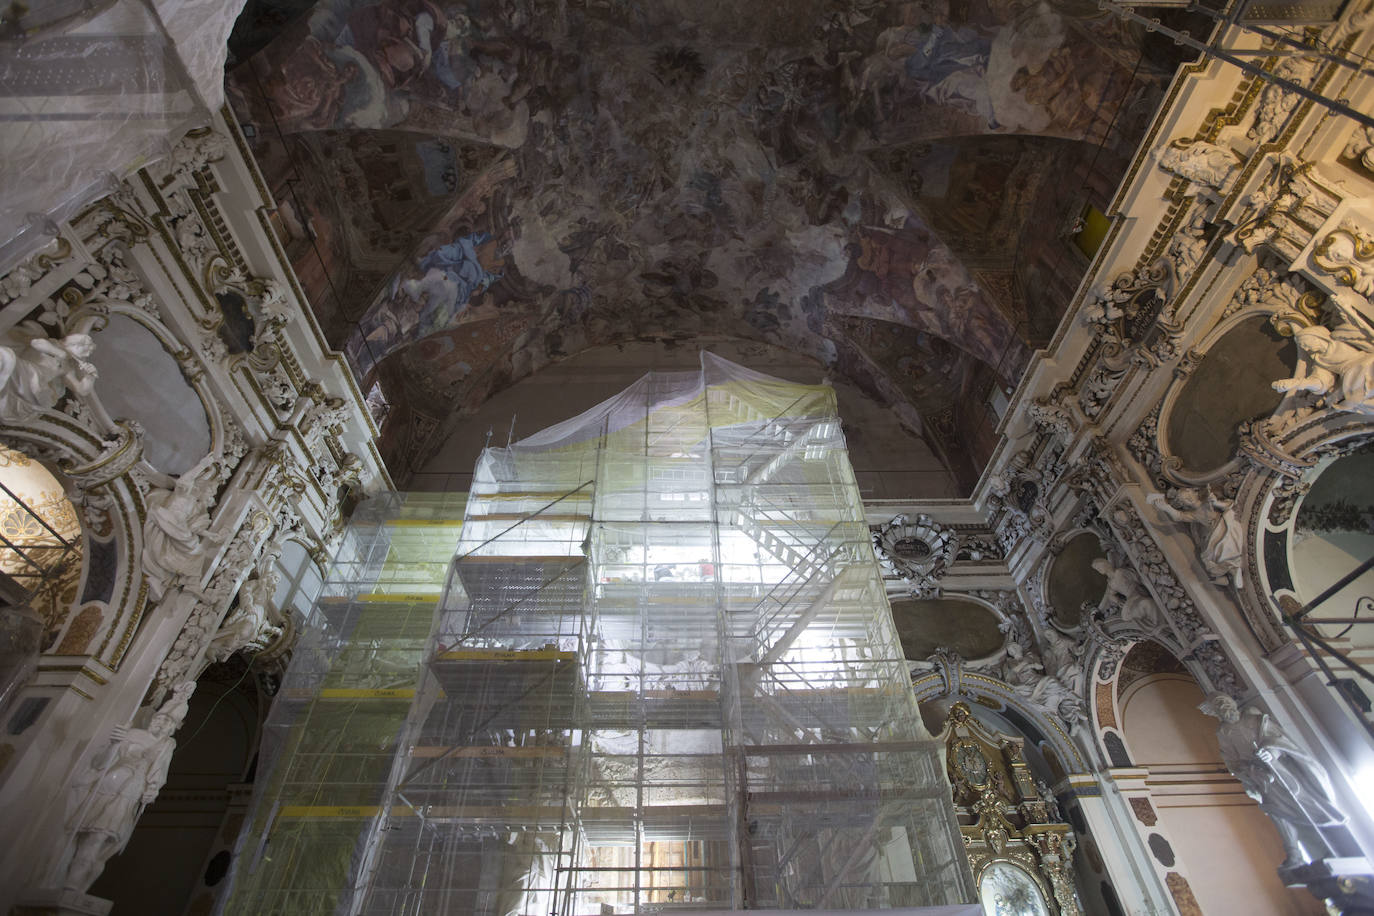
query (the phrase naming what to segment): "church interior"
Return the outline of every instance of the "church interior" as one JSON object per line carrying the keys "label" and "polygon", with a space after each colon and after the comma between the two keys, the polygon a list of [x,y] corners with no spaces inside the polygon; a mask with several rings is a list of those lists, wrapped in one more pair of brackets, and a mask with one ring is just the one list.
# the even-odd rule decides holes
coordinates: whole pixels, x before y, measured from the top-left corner
{"label": "church interior", "polygon": [[0,812],[0,914],[444,914],[531,916],[798,909],[1015,916],[1374,913],[1374,0],[780,0],[80,0],[0,9]]}

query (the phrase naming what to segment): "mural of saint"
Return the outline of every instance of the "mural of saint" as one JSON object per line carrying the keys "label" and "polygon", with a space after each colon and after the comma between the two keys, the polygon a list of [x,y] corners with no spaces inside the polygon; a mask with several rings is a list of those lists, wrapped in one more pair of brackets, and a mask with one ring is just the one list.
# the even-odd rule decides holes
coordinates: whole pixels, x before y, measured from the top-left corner
{"label": "mural of saint", "polygon": [[361,373],[365,374],[386,355],[404,342],[417,340],[455,325],[478,297],[503,277],[503,263],[496,239],[486,231],[456,232],[452,240],[429,249],[414,262],[414,267],[396,275],[382,298],[370,308],[347,349]]}

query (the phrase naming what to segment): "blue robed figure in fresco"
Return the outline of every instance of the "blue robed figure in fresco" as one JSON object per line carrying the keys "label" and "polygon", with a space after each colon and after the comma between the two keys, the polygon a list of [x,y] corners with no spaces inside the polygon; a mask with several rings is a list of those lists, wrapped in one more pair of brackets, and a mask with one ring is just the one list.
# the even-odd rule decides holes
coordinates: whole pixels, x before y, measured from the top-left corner
{"label": "blue robed figure in fresco", "polygon": [[996,125],[986,83],[986,75],[992,44],[991,39],[970,28],[964,27],[951,28],[937,23],[924,34],[918,33],[910,43],[914,50],[903,63],[907,77],[924,85],[924,94],[938,102],[965,109],[986,119],[991,128]]}
{"label": "blue robed figure in fresco", "polygon": [[484,291],[504,275],[485,268],[478,249],[494,239],[488,232],[477,232],[459,237],[428,252],[416,264],[421,276],[395,280],[385,295],[371,307],[347,349],[360,371],[365,373],[404,339],[415,339],[448,327],[467,306],[472,296]]}
{"label": "blue robed figure in fresco", "polygon": [[489,271],[479,260],[478,247],[492,240],[490,233],[479,232],[463,236],[428,253],[418,262],[421,278],[404,280],[399,286],[407,296],[423,305],[416,324],[425,331],[442,328],[467,305],[472,295],[485,290],[503,275]]}

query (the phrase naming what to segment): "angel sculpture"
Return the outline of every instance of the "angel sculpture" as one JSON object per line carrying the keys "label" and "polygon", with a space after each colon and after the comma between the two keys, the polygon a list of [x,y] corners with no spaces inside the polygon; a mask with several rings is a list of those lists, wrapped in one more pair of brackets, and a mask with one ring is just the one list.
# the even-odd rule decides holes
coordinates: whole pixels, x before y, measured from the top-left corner
{"label": "angel sculpture", "polygon": [[40,412],[55,406],[68,391],[85,396],[92,392],[98,371],[88,360],[95,348],[94,340],[86,333],[73,333],[59,339],[51,339],[36,322],[28,321],[6,334],[0,349],[0,421],[14,423],[30,420]]}
{"label": "angel sculpture", "polygon": [[1245,536],[1244,526],[1235,513],[1232,501],[1219,498],[1204,489],[1195,487],[1169,491],[1168,495],[1153,493],[1146,497],[1147,502],[1167,517],[1178,523],[1190,525],[1200,549],[1199,557],[1206,572],[1214,581],[1223,582],[1229,579],[1237,590],[1241,587]]}

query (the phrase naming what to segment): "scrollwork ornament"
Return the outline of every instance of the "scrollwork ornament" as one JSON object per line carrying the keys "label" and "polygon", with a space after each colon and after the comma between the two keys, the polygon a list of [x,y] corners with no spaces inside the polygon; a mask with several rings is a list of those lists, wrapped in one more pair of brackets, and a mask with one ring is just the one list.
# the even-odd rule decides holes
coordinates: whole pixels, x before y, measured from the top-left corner
{"label": "scrollwork ornament", "polygon": [[1335,277],[1337,283],[1352,288],[1362,296],[1374,296],[1374,238],[1353,220],[1346,220],[1336,229],[1329,233],[1319,241],[1312,252],[1311,259],[1318,267]]}
{"label": "scrollwork ornament", "polygon": [[116,421],[117,432],[106,437],[100,450],[90,461],[77,462],[66,460],[59,462],[59,466],[65,475],[81,490],[95,490],[124,475],[142,459],[144,429],[136,420],[121,419]]}
{"label": "scrollwork ornament", "polygon": [[959,540],[953,529],[937,524],[929,515],[918,515],[913,519],[904,514],[900,514],[872,531],[874,546],[885,573],[901,578],[915,589],[938,592],[937,584],[953,563],[959,548]]}
{"label": "scrollwork ornament", "polygon": [[1203,679],[1217,689],[1232,693],[1239,692],[1243,683],[1238,671],[1203,620],[1193,601],[1179,581],[1167,559],[1129,500],[1121,500],[1109,513],[1108,520],[1119,542],[1132,559],[1140,581],[1154,596],[1169,625],[1176,634],[1189,659],[1196,661],[1202,670]]}
{"label": "scrollwork ornament", "polygon": [[35,284],[49,273],[54,267],[70,258],[74,251],[69,239],[59,235],[37,253],[29,258],[0,277],[0,308],[28,295]]}

